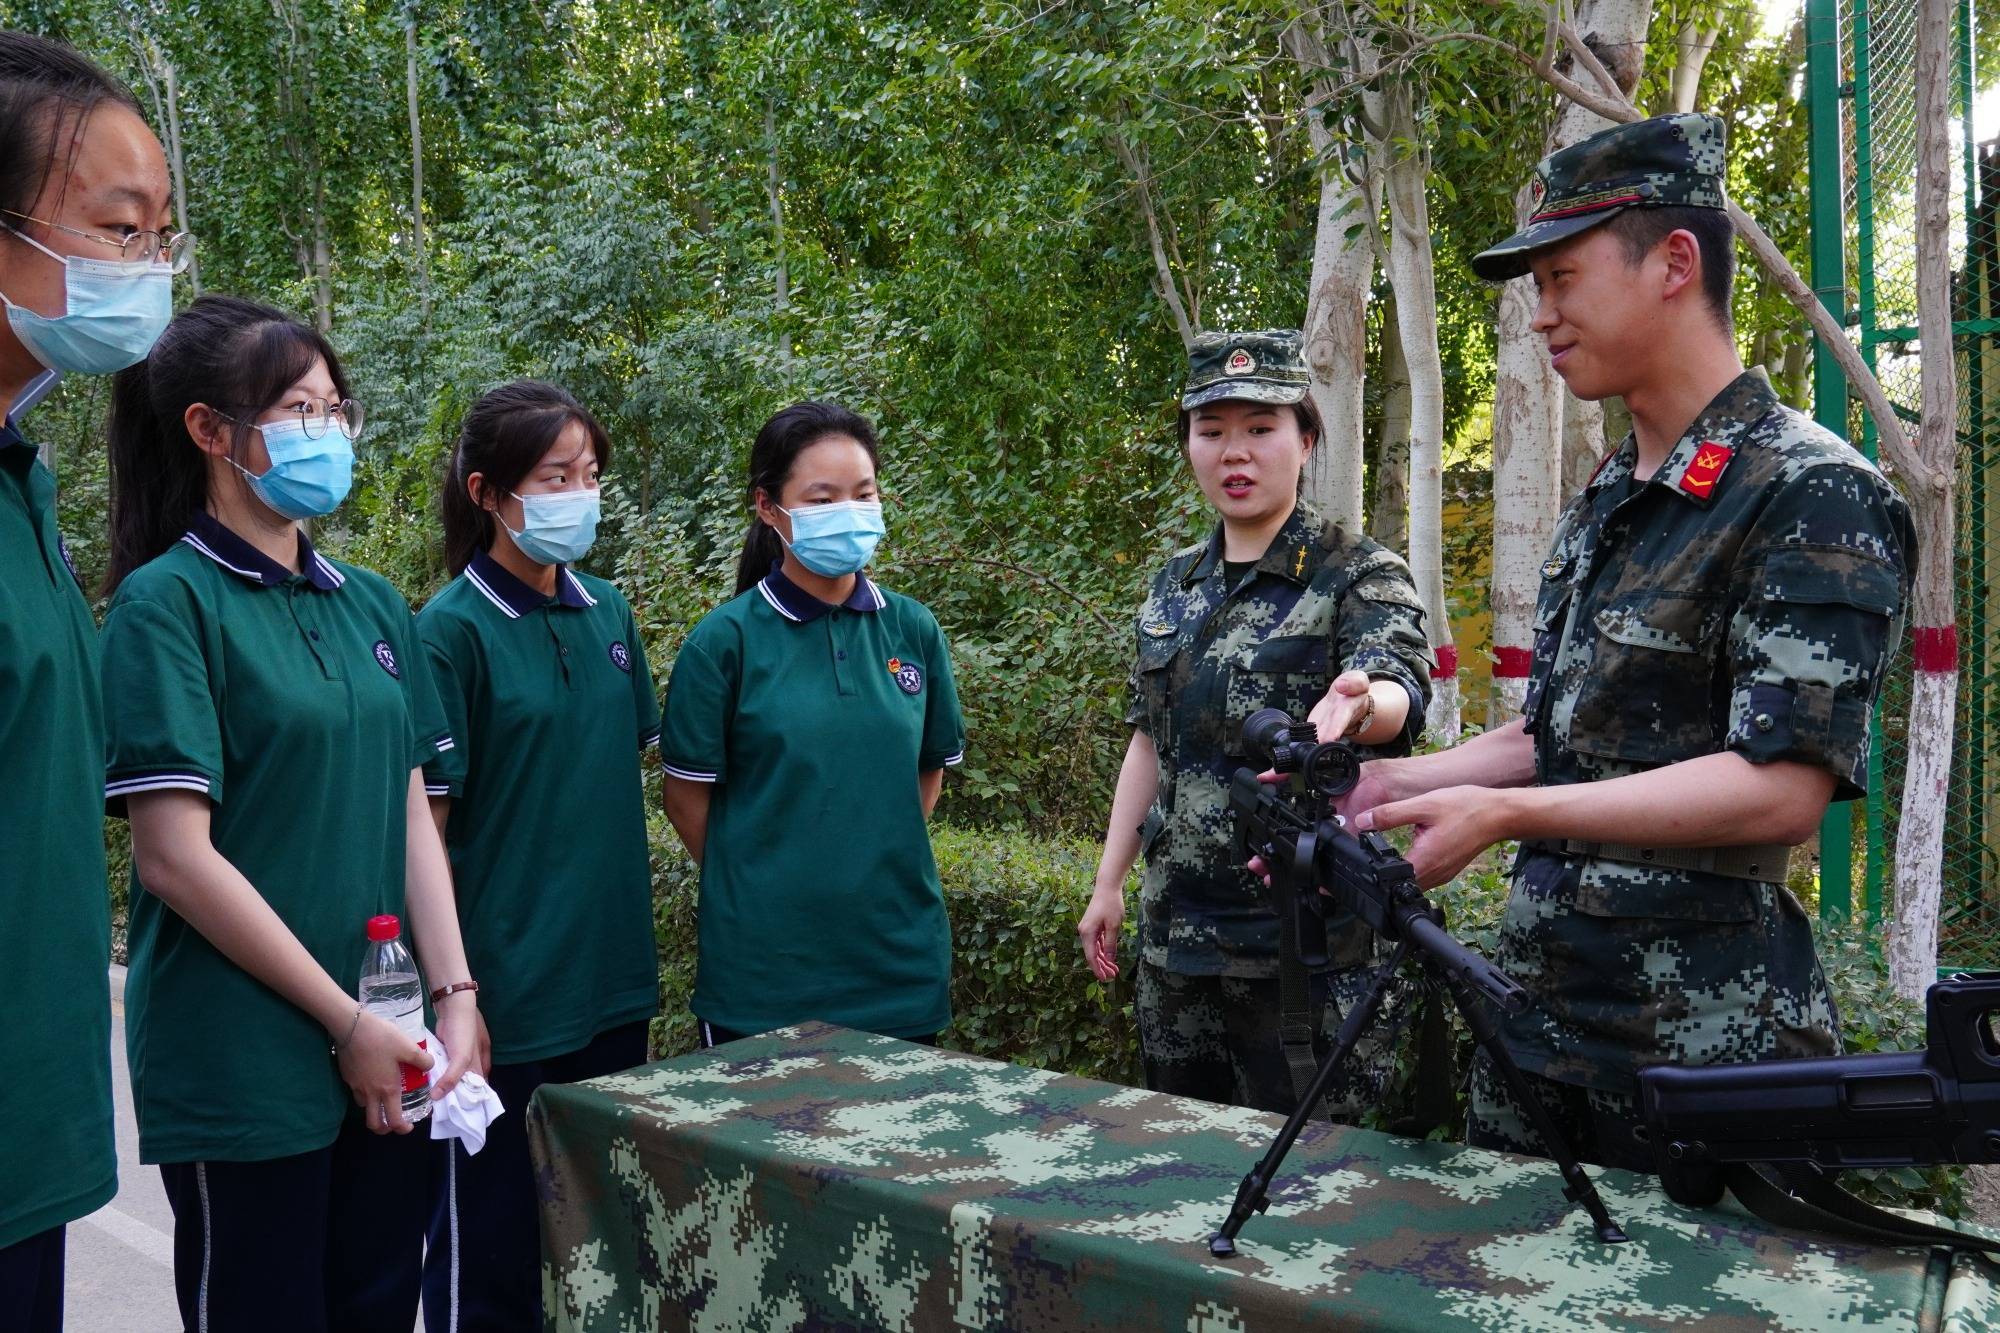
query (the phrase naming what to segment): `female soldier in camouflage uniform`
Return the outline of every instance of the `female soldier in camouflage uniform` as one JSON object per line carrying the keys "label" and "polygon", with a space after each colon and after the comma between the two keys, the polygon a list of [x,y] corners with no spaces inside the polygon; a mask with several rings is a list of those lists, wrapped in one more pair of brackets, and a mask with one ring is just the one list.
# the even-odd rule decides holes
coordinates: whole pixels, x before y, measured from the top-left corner
{"label": "female soldier in camouflage uniform", "polygon": [[[1178,428],[1197,482],[1221,520],[1206,542],[1176,554],[1155,578],[1137,623],[1137,654],[1127,720],[1135,728],[1119,779],[1093,898],[1078,927],[1087,962],[1100,980],[1115,976],[1124,882],[1134,860],[1145,853],[1136,1004],[1148,1088],[1286,1113],[1298,1095],[1279,1040],[1279,925],[1264,893],[1234,853],[1227,797],[1232,772],[1247,763],[1240,732],[1249,713],[1271,706],[1316,723],[1320,734],[1405,752],[1421,730],[1430,666],[1420,604],[1405,563],[1382,546],[1325,520],[1297,498],[1303,462],[1322,433],[1296,331],[1204,335],[1193,348]],[[1311,979],[1316,1058],[1323,1057],[1375,954],[1369,931],[1350,917],[1332,915],[1325,940],[1331,967]],[[1389,1043],[1365,1044],[1328,1106],[1350,1119],[1380,1092]]]}

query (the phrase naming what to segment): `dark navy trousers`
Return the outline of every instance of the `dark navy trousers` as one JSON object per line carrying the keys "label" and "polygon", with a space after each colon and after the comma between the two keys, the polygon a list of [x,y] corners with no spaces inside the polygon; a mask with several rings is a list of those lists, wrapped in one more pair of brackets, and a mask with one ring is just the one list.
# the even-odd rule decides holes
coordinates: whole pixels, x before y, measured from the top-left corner
{"label": "dark navy trousers", "polygon": [[62,1330],[66,1229],[60,1225],[0,1249],[0,1333],[58,1333]]}
{"label": "dark navy trousers", "polygon": [[350,1113],[333,1145],[313,1152],[256,1162],[212,1161],[164,1164],[159,1168],[175,1218],[174,1263],[177,1302],[185,1330],[216,1333],[410,1333],[416,1319],[422,1269],[431,1143],[425,1121],[406,1135],[377,1135],[366,1129],[357,1113]]}
{"label": "dark navy trousers", "polygon": [[440,1145],[432,1163],[429,1247],[423,1274],[423,1309],[426,1333],[538,1333],[541,1328],[541,1261],[538,1202],[525,1125],[528,1101],[541,1084],[572,1082],[620,1072],[645,1062],[648,1023],[640,1021],[607,1030],[576,1051],[539,1060],[493,1066],[488,1078],[506,1110],[492,1124],[482,1152],[470,1155],[458,1141]]}

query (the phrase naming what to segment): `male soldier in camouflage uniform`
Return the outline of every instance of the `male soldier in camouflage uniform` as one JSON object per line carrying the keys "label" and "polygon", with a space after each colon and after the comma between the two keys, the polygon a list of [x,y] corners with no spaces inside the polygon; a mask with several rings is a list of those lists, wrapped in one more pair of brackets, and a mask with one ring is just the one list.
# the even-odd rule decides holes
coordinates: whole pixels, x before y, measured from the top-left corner
{"label": "male soldier in camouflage uniform", "polygon": [[[1645,1169],[1651,1160],[1636,1132],[1636,1069],[1657,1062],[1705,1063],[1835,1053],[1838,1031],[1803,909],[1783,886],[1788,848],[1812,836],[1830,799],[1859,796],[1866,781],[1869,712],[1900,631],[1915,538],[1905,504],[1879,472],[1843,441],[1779,402],[1761,371],[1743,371],[1728,318],[1733,235],[1724,209],[1724,129],[1711,116],[1671,115],[1604,131],[1539,163],[1540,206],[1528,228],[1475,258],[1474,270],[1491,281],[1532,272],[1541,296],[1535,323],[1568,387],[1585,400],[1623,395],[1635,426],[1563,512],[1543,575],[1524,718],[1443,754],[1371,764],[1343,809],[1365,827],[1417,826],[1411,857],[1426,885],[1450,879],[1487,845],[1521,839],[1496,961],[1539,1001],[1504,1029],[1507,1045],[1586,1160]],[[1526,1152],[1545,1148],[1484,1062],[1475,1072],[1470,1141]]]}
{"label": "male soldier in camouflage uniform", "polygon": [[[1156,577],[1138,619],[1128,721],[1135,728],[1118,786],[1092,905],[1078,926],[1087,959],[1101,978],[1113,976],[1124,881],[1135,858],[1144,852],[1137,1007],[1148,1086],[1154,1090],[1287,1112],[1296,1103],[1295,1079],[1280,1041],[1279,925],[1262,885],[1239,863],[1227,801],[1232,774],[1248,763],[1240,731],[1250,713],[1270,706],[1318,724],[1323,739],[1342,735],[1405,752],[1421,729],[1430,666],[1421,608],[1404,562],[1377,544],[1325,521],[1296,498],[1300,465],[1319,433],[1297,332],[1204,335],[1193,350],[1179,426],[1197,480],[1222,520],[1207,541],[1176,554]],[[1374,953],[1370,931],[1349,916],[1328,922],[1325,944],[1332,967],[1314,976],[1292,1055],[1307,1066],[1324,1056],[1344,1012],[1365,984]],[[1378,1039],[1350,1066],[1354,1075],[1328,1099],[1334,1113],[1353,1118],[1378,1096],[1392,1043]]]}

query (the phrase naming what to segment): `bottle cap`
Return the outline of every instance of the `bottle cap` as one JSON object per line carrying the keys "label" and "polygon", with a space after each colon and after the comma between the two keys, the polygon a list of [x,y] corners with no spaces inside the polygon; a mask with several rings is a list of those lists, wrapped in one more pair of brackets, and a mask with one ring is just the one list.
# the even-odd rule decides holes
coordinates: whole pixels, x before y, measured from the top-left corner
{"label": "bottle cap", "polygon": [[400,922],[398,916],[385,914],[372,917],[367,922],[367,937],[372,943],[398,939],[400,934]]}

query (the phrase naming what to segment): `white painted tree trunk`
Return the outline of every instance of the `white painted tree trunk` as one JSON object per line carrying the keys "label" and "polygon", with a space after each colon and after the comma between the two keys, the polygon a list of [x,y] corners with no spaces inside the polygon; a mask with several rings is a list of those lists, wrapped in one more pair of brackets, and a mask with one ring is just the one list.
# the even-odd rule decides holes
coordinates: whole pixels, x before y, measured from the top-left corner
{"label": "white painted tree trunk", "polygon": [[[1310,145],[1321,167],[1311,273],[1303,326],[1304,354],[1311,373],[1311,394],[1326,427],[1308,464],[1304,495],[1323,515],[1357,533],[1363,527],[1365,316],[1374,269],[1373,223],[1366,194],[1349,177],[1322,116],[1315,112],[1307,116]],[[1305,15],[1284,33],[1284,47],[1318,91],[1324,88],[1329,57],[1315,18]]]}
{"label": "white painted tree trunk", "polygon": [[[1524,695],[1533,641],[1533,616],[1540,575],[1561,503],[1565,498],[1565,440],[1602,439],[1602,409],[1570,396],[1549,363],[1543,338],[1529,327],[1536,301],[1532,280],[1522,277],[1505,285],[1499,307],[1493,428],[1494,470],[1493,567],[1491,586],[1496,687],[1504,719],[1518,712]],[[1627,95],[1636,87],[1642,70],[1652,0],[1583,0],[1574,23]],[[1609,126],[1612,122],[1571,101],[1565,101],[1545,146],[1550,153]],[[1524,226],[1533,206],[1526,186],[1516,197],[1516,220]]]}
{"label": "white painted tree trunk", "polygon": [[1957,667],[1955,624],[1954,500],[1958,413],[1955,355],[1951,337],[1949,106],[1952,0],[1919,0],[1916,67],[1917,180],[1917,284],[1922,390],[1918,453],[1933,475],[1909,489],[1919,546],[1911,619],[1915,676],[1909,719],[1905,780],[1895,855],[1895,918],[1890,931],[1890,969],[1895,988],[1909,999],[1920,1001],[1935,979],[1939,914],[1943,890],[1943,837],[1955,718]]}
{"label": "white painted tree trunk", "polygon": [[1390,226],[1386,266],[1397,304],[1397,329],[1408,376],[1410,409],[1409,520],[1409,561],[1438,663],[1433,673],[1433,697],[1427,720],[1433,741],[1456,744],[1461,728],[1457,657],[1444,592],[1442,512],[1443,375],[1436,331],[1437,313],[1434,264],[1426,196],[1427,158],[1419,140],[1410,82],[1398,79],[1378,94],[1385,141],[1377,150],[1389,159],[1383,175]]}

